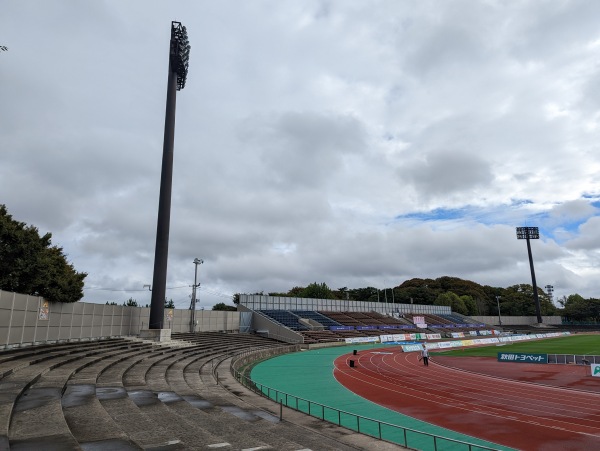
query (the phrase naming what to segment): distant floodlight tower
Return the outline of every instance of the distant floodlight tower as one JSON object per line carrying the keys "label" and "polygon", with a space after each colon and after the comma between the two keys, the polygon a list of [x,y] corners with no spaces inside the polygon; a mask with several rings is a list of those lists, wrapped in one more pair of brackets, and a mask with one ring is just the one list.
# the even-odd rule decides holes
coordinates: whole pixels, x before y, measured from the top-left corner
{"label": "distant floodlight tower", "polygon": [[188,70],[190,46],[187,35],[186,27],[182,26],[180,22],[173,21],[171,27],[168,80],[163,152],[156,241],[149,328],[154,329],[162,329],[164,320],[164,309],[166,297],[166,287],[171,201],[174,139],[176,99],[176,91],[183,89],[185,86]]}
{"label": "distant floodlight tower", "polygon": [[547,285],[544,287],[551,303],[553,304],[553,295],[554,289],[553,285]]}
{"label": "distant floodlight tower", "polygon": [[534,267],[530,242],[530,239],[539,239],[539,231],[538,227],[517,227],[516,229],[517,239],[526,239],[528,252],[530,268],[532,280],[533,294],[535,302],[537,320],[540,325],[542,322],[540,303],[537,288]]}

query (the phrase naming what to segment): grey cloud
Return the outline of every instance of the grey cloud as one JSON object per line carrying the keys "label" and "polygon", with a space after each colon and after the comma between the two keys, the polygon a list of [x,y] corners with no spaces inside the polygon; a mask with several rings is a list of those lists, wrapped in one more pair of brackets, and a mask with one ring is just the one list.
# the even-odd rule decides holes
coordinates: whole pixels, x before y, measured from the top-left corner
{"label": "grey cloud", "polygon": [[600,5],[595,2],[591,2],[575,0],[566,2],[527,2],[520,6],[521,13],[512,28],[514,34],[513,47],[515,54],[522,59],[537,60],[551,59],[563,53],[576,51],[590,42],[590,36],[598,36],[596,20],[600,13]]}
{"label": "grey cloud", "polygon": [[598,209],[592,205],[587,201],[583,199],[576,199],[578,200],[568,201],[555,206],[549,211],[549,215],[552,221],[557,223],[575,221],[587,218],[597,213]]}
{"label": "grey cloud", "polygon": [[239,135],[242,142],[251,145],[259,152],[264,163],[269,177],[280,185],[287,185],[291,189],[301,186],[319,187],[327,181],[328,175],[340,169],[344,155],[356,153],[364,148],[364,133],[361,125],[354,117],[304,113],[284,113],[284,114],[268,118],[252,118],[243,125]]}
{"label": "grey cloud", "polygon": [[485,55],[485,50],[478,37],[471,35],[465,30],[452,25],[443,24],[435,27],[429,36],[424,39],[420,47],[414,50],[406,60],[409,66],[415,70],[415,76],[422,77],[440,77],[440,71],[446,71],[458,68],[464,69],[463,64],[470,65],[482,60]]}
{"label": "grey cloud", "polygon": [[[599,291],[595,214],[581,197],[597,191],[598,133],[593,124],[596,102],[597,8],[593,2],[381,1],[376,8],[366,2],[204,2],[108,1],[90,4],[65,0],[5,3],[0,17],[1,43],[11,49],[0,55],[3,82],[0,87],[0,200],[16,218],[52,232],[56,243],[64,246],[77,269],[89,272],[87,286],[132,290],[151,282],[165,109],[166,68],[170,19],[181,20],[188,28],[192,49],[188,85],[178,95],[168,285],[184,287],[172,297],[188,304],[194,257],[202,257],[202,302],[220,302],[235,291],[283,290],[317,281],[333,286],[388,286],[408,278],[453,275],[500,286],[528,282],[526,250],[514,237],[514,224],[543,217],[549,235],[535,243],[534,256],[541,280],[554,282],[558,295],[576,289],[591,297]],[[465,213],[454,221],[395,220],[416,212],[435,217],[435,209]],[[116,292],[88,291],[85,299],[95,301],[116,300]],[[565,221],[589,221],[578,230],[565,231]],[[143,302],[148,293],[122,291],[122,302],[132,295]]]}
{"label": "grey cloud", "polygon": [[476,188],[489,184],[492,178],[490,165],[479,156],[463,152],[444,149],[428,153],[421,158],[409,162],[397,171],[402,181],[408,181],[414,188],[418,195],[426,199],[441,197],[450,197],[454,194],[461,193],[465,194]]}
{"label": "grey cloud", "polygon": [[565,243],[565,246],[570,249],[579,250],[584,250],[589,252],[593,255],[593,259],[597,262],[598,259],[597,252],[600,248],[600,216],[596,216],[589,219],[583,224],[579,226],[578,235]]}

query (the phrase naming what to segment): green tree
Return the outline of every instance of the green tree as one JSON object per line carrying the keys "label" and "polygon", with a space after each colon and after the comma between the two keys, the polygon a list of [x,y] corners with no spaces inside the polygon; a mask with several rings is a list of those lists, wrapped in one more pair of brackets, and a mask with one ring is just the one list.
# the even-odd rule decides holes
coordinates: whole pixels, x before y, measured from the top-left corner
{"label": "green tree", "polygon": [[[370,287],[353,289],[348,290],[349,296],[350,299],[361,302],[378,302],[378,292],[379,290],[373,287],[369,286]],[[383,297],[383,293],[381,291],[379,301]]]}
{"label": "green tree", "polygon": [[289,290],[289,291],[286,295],[286,296],[295,297],[302,297],[302,294],[305,288],[297,286]]}
{"label": "green tree", "polygon": [[132,298],[129,298],[126,303],[125,301],[123,304],[123,306],[136,307],[138,307],[138,305],[137,301]]}
{"label": "green tree", "polygon": [[446,306],[450,306],[452,311],[465,315],[469,313],[463,300],[456,294],[450,291],[449,292],[443,293],[439,295],[434,302],[434,305]]}
{"label": "green tree", "polygon": [[304,298],[325,299],[335,299],[332,290],[324,283],[319,284],[315,282],[310,284],[302,291],[302,296],[300,296]]}
{"label": "green tree", "polygon": [[476,301],[474,300],[472,296],[466,295],[462,295],[464,296],[460,296],[460,298],[463,302],[465,306],[467,311],[466,315],[472,316],[473,315],[477,315],[478,313],[478,309]]}
{"label": "green tree", "polygon": [[592,298],[588,299],[585,299],[577,293],[569,296],[561,302],[564,306],[564,316],[571,321],[592,322],[596,322],[600,321],[600,300]]}
{"label": "green tree", "polygon": [[77,272],[73,266],[67,260],[62,248],[52,245],[50,232],[40,236],[37,228],[15,220],[9,215],[5,205],[0,205],[0,289],[31,295],[39,295],[51,302],[77,302],[83,297],[84,280],[87,274]]}
{"label": "green tree", "polygon": [[214,305],[212,308],[213,311],[237,311],[237,307],[228,305],[222,302]]}
{"label": "green tree", "polygon": [[349,299],[350,295],[349,291],[347,287],[342,287],[337,290],[338,291],[333,291],[333,292],[335,299],[337,299],[344,300]]}
{"label": "green tree", "polygon": [[435,281],[431,279],[424,279],[414,278],[404,282],[394,290],[394,295],[396,300],[401,303],[411,304],[411,298],[413,304],[429,305],[433,305],[438,295],[443,291]]}
{"label": "green tree", "polygon": [[[526,284],[520,284],[508,287],[499,291],[500,297],[501,311],[502,315],[511,316],[536,316],[536,309],[532,285]],[[546,293],[538,287],[537,290],[540,303],[540,313],[544,316],[551,316],[555,314],[557,309],[552,303]],[[497,312],[497,308],[494,310]]]}
{"label": "green tree", "polygon": [[164,308],[175,308],[175,305],[172,299],[171,298],[168,302],[165,298],[165,304]]}

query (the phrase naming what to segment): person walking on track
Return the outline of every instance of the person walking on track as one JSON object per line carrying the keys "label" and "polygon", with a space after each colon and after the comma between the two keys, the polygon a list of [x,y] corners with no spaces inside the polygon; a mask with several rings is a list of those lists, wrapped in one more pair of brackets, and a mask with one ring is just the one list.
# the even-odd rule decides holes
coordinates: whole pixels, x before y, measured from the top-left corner
{"label": "person walking on track", "polygon": [[423,360],[424,366],[428,366],[429,354],[427,349],[424,345],[423,348],[421,352],[421,359]]}

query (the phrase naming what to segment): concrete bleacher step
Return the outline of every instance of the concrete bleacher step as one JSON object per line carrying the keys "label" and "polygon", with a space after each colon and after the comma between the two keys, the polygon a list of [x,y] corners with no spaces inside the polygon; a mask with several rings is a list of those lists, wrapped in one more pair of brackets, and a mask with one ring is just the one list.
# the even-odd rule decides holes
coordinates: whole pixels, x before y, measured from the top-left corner
{"label": "concrete bleacher step", "polygon": [[136,336],[128,336],[123,338],[129,342],[138,343],[142,343],[152,345],[158,347],[180,348],[185,347],[189,347],[194,346],[194,344],[186,341],[185,340],[173,339],[165,341],[160,341],[162,342],[147,339],[143,339]]}
{"label": "concrete bleacher step", "polygon": [[81,445],[83,449],[117,449],[122,450],[139,449],[141,448],[132,442],[121,428],[103,408],[98,398],[100,396],[106,396],[108,391],[96,388],[97,377],[108,368],[119,362],[140,354],[146,354],[152,351],[152,346],[141,344],[130,348],[125,352],[121,351],[103,360],[88,366],[73,376],[69,381],[62,400],[63,413],[66,421],[73,435]]}
{"label": "concrete bleacher step", "polygon": [[9,393],[3,390],[5,404],[1,407],[7,415],[1,424],[6,433],[11,447],[15,449],[25,448],[35,449],[50,436],[53,445],[61,449],[79,449],[77,441],[72,435],[63,415],[61,404],[62,395],[68,381],[75,372],[109,355],[115,349],[119,350],[123,347],[119,341],[106,346],[84,345],[65,354],[54,355],[52,359],[34,363],[6,378],[2,383],[13,383],[13,390]]}
{"label": "concrete bleacher step", "polygon": [[100,351],[108,347],[121,346],[126,347],[127,343],[123,340],[110,340],[110,343],[97,341],[93,342],[85,342],[88,344],[74,343],[69,343],[60,345],[55,348],[44,346],[42,350],[35,347],[20,348],[3,352],[0,358],[0,379],[9,375],[27,366],[79,352],[83,349],[82,346],[89,352],[96,350]]}
{"label": "concrete bleacher step", "polygon": [[214,404],[198,395],[196,391],[189,387],[182,376],[183,370],[192,358],[187,358],[169,368],[166,377],[161,377],[160,381],[150,377],[147,386],[155,390],[164,387],[164,380],[168,379],[170,388],[174,391],[167,393],[159,393],[159,399],[163,399],[166,406],[178,415],[202,425],[211,431],[219,431],[219,436],[223,438],[234,447],[240,447],[244,449],[250,446],[252,440],[262,449],[304,449],[306,448],[278,434],[273,435],[268,429],[269,425],[279,422],[279,418],[259,409],[240,406],[230,402],[224,402],[219,398],[218,404]]}
{"label": "concrete bleacher step", "polygon": [[120,391],[115,391],[99,394],[100,402],[103,408],[124,433],[138,446],[143,449],[161,448],[166,449],[203,449],[205,444],[221,443],[224,442],[214,435],[202,429],[201,425],[187,425],[183,427],[181,418],[173,416],[153,392],[142,390],[136,390],[128,391],[124,389]]}
{"label": "concrete bleacher step", "polygon": [[111,449],[141,449],[132,442],[118,424],[107,413],[100,403],[95,384],[69,384],[62,398],[62,407],[65,420],[71,432],[82,448]]}
{"label": "concrete bleacher step", "polygon": [[[310,430],[292,423],[285,420],[279,421],[278,412],[279,406],[274,403],[263,398],[258,398],[261,402],[260,406],[254,403],[250,403],[248,398],[244,399],[243,388],[235,380],[229,371],[230,358],[219,359],[219,364],[214,368],[210,365],[205,365],[200,372],[200,379],[203,387],[200,391],[201,396],[206,400],[214,404],[216,408],[227,408],[232,411],[245,412],[260,416],[267,420],[261,423],[260,432],[266,441],[278,449],[292,449],[296,446],[300,446],[304,449],[310,449],[328,451],[338,450],[361,449],[322,435],[315,429]],[[305,417],[311,421],[315,421],[321,430],[328,430],[334,426],[319,422],[313,418]],[[220,376],[218,386],[212,372],[219,372]],[[345,435],[350,433],[339,428],[338,434]],[[292,448],[284,448],[289,445]]]}
{"label": "concrete bleacher step", "polygon": [[[49,347],[45,351],[0,353],[0,368],[12,368],[12,372],[0,380],[0,429],[0,449],[57,450],[81,449],[85,451],[116,450],[242,450],[325,451],[359,449],[320,434],[331,427],[323,423],[310,430],[279,419],[273,408],[259,408],[236,395],[244,389],[228,374],[230,357],[248,350],[266,349],[284,345],[274,340],[243,334],[208,333],[177,337],[176,341],[186,341],[185,345],[166,346],[139,340],[121,340],[119,344],[98,341]],[[212,373],[215,367],[230,387],[231,392],[216,383]]]}
{"label": "concrete bleacher step", "polygon": [[[124,359],[120,358],[118,362],[108,368],[96,365],[99,374],[95,376],[88,374],[83,380],[105,380],[97,386],[93,384],[72,384],[66,389],[67,400],[64,404],[65,417],[83,449],[187,449],[205,449],[204,445],[197,446],[182,439],[182,435],[173,434],[172,427],[165,426],[164,422],[156,422],[142,412],[134,400],[143,402],[144,396],[137,392],[128,393],[123,387],[121,376],[137,363],[150,359],[155,356],[147,355],[147,348],[142,355],[133,354]],[[195,434],[194,439],[202,438],[201,443],[221,443],[215,437]],[[166,353],[163,348],[151,347],[151,354],[161,357]]]}
{"label": "concrete bleacher step", "polygon": [[[171,365],[182,359],[195,359],[194,355],[190,356],[182,353],[175,355],[160,355],[137,362],[124,372],[122,382],[123,390],[112,394],[113,399],[101,400],[102,405],[114,421],[118,421],[126,434],[138,445],[146,449],[157,442],[162,447],[171,442],[170,448],[177,447],[184,449],[200,449],[215,443],[228,443],[228,447],[242,446],[246,448],[273,449],[264,442],[241,437],[232,437],[226,442],[216,437],[213,430],[219,430],[217,421],[210,432],[201,426],[207,419],[195,416],[198,410],[174,392],[163,390],[170,388],[166,379],[166,372]],[[123,425],[121,420],[126,416],[136,419],[134,424],[145,424],[146,430],[152,421],[160,423],[165,421],[173,425],[168,432],[155,427],[155,436],[150,438],[138,436],[135,430],[131,430],[127,424]],[[183,414],[174,411],[174,407],[165,407],[179,402],[183,405],[175,409],[190,408]],[[204,420],[199,423],[191,420]],[[134,404],[139,410],[135,411]]]}
{"label": "concrete bleacher step", "polygon": [[98,375],[96,383],[98,387],[118,385],[122,385],[123,375],[138,363],[148,359],[163,355],[167,352],[166,348],[151,347],[143,353],[135,354],[119,360],[109,367],[106,368]]}
{"label": "concrete bleacher step", "polygon": [[[8,441],[9,429],[15,405],[24,392],[34,384],[45,374],[53,369],[86,356],[86,352],[82,352],[78,353],[54,353],[48,358],[41,361],[34,356],[31,357],[38,360],[33,363],[27,364],[0,380],[0,392],[2,395],[0,398],[0,437],[5,437]],[[27,400],[23,398],[23,403]]]}

